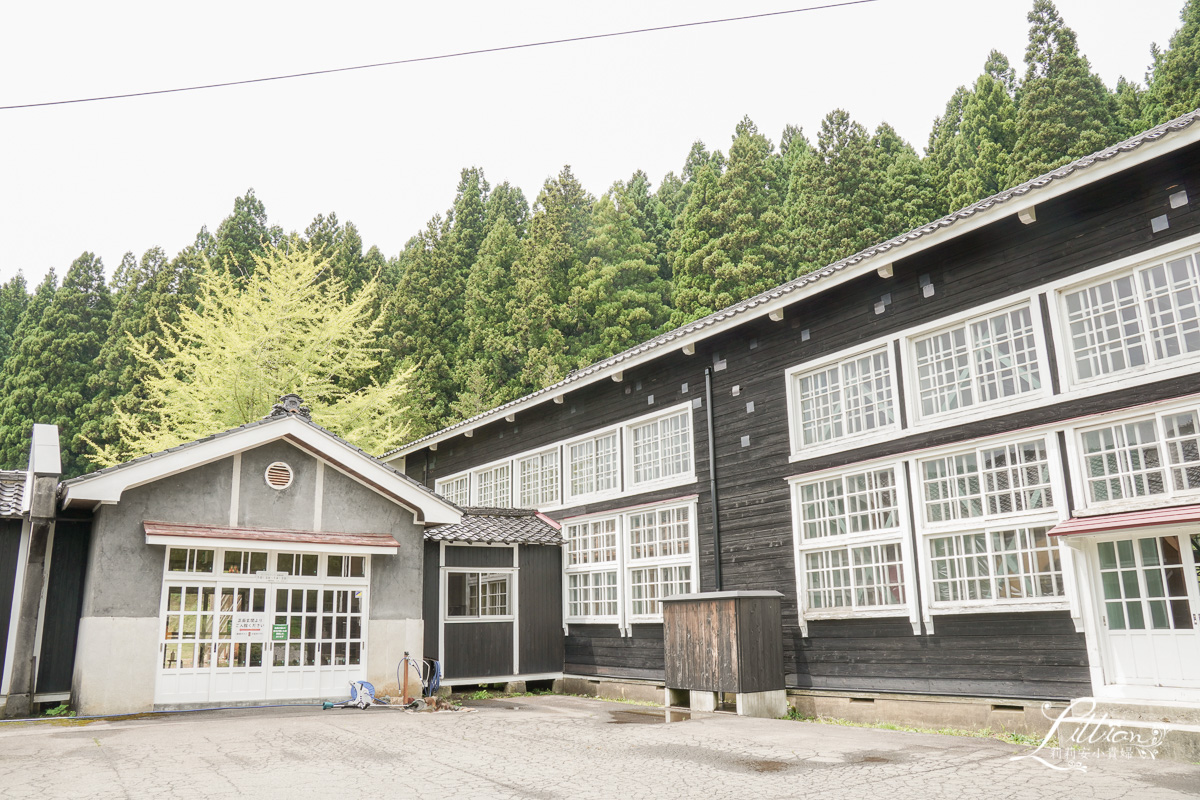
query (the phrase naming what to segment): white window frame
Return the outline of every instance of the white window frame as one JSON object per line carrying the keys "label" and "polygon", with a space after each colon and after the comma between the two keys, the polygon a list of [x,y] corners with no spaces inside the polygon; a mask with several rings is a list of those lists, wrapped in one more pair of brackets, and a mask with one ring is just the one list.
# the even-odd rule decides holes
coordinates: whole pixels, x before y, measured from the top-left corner
{"label": "white window frame", "polygon": [[[468,471],[437,479],[435,483],[435,492],[450,501],[461,507],[471,506],[471,473]],[[449,494],[449,487],[459,481],[465,481],[465,486],[461,494],[456,489],[453,495]]]}
{"label": "white window frame", "polygon": [[[561,446],[561,463],[564,506],[577,505],[581,503],[618,497],[623,493],[623,454],[621,426],[615,425],[591,431],[564,441]],[[610,437],[614,437],[615,444],[614,463],[616,469],[615,486],[606,489],[575,493],[572,488],[572,470],[571,447],[592,441]]]}
{"label": "white window frame", "polygon": [[[1164,434],[1163,418],[1190,411],[1200,417],[1200,400],[1193,396],[1185,400],[1175,400],[1143,406],[1115,413],[1089,417],[1068,429],[1067,438],[1070,455],[1072,486],[1077,505],[1091,513],[1118,513],[1124,511],[1159,508],[1200,502],[1200,488],[1179,490],[1175,489],[1171,473],[1171,464]],[[1164,477],[1164,493],[1100,501],[1093,500],[1088,482],[1086,463],[1087,454],[1082,439],[1087,432],[1153,419]]]}
{"label": "white window frame", "polygon": [[[446,566],[441,568],[442,575],[440,604],[442,621],[446,624],[469,624],[505,622],[513,622],[516,618],[516,582],[519,568],[509,567]],[[506,579],[506,614],[488,615],[481,614],[454,616],[449,615],[449,587],[451,574],[504,575]],[[482,610],[482,598],[479,606]]]}
{"label": "white window frame", "polygon": [[[894,344],[895,337],[875,340],[865,345],[842,351],[824,358],[804,362],[787,369],[785,374],[789,435],[791,450],[790,461],[806,459],[825,453],[849,449],[865,439],[891,438],[890,434],[900,431],[900,409],[901,399],[896,377],[897,367]],[[800,380],[807,375],[836,368],[840,371],[845,365],[862,358],[874,355],[882,351],[887,358],[891,399],[891,422],[851,434],[844,433],[828,440],[811,444],[804,444],[801,399],[799,385]],[[845,422],[845,401],[843,397],[842,418]]]}
{"label": "white window frame", "polygon": [[[1063,466],[1065,455],[1060,451],[1057,431],[1062,430],[1064,422],[1048,424],[915,452],[906,455],[911,476],[912,502],[920,507],[914,514],[917,530],[921,594],[921,617],[927,632],[931,634],[935,632],[935,619],[938,615],[1058,610],[1068,610],[1077,631],[1082,632],[1084,624],[1077,588],[1075,567],[1070,549],[1064,541],[1055,541],[1065,595],[1052,597],[1011,600],[934,601],[930,540],[952,535],[1009,530],[1019,528],[1052,527],[1069,516],[1066,500],[1067,488]],[[986,514],[986,494],[984,501],[985,516],[960,518],[942,522],[928,523],[925,513],[922,462],[974,452],[977,458],[981,451],[1032,441],[1040,438],[1045,442],[1053,506],[1043,509],[991,515]]]}
{"label": "white window frame", "polygon": [[[971,308],[967,311],[940,319],[934,324],[903,332],[901,372],[904,378],[904,393],[911,428],[965,418],[978,417],[981,410],[1002,406],[1006,409],[1026,407],[1050,397],[1052,378],[1047,356],[1046,335],[1036,292],[1026,292]],[[923,413],[918,361],[918,342],[961,328],[965,329],[968,338],[973,324],[1004,314],[1017,311],[1023,308],[1029,312],[1040,383],[1039,388],[991,400],[981,400],[978,396],[978,375],[975,370],[974,349],[968,341],[967,349],[971,386],[975,399],[971,404],[953,409]]]}
{"label": "white window frame", "polygon": [[[1153,344],[1146,326],[1144,303],[1137,272],[1189,255],[1200,258],[1200,233],[1169,244],[1149,249],[1043,287],[1051,294],[1054,311],[1051,316],[1054,338],[1058,346],[1057,359],[1060,379],[1064,394],[1095,394],[1109,389],[1114,385],[1129,386],[1194,373],[1200,353],[1186,353],[1158,360],[1153,356]],[[1142,365],[1084,379],[1077,378],[1065,295],[1118,279],[1126,275],[1133,275],[1138,296],[1139,319],[1143,324],[1147,361]]]}
{"label": "white window frame", "polygon": [[[568,537],[562,550],[563,576],[563,611],[564,628],[570,624],[617,624],[623,635],[630,635],[632,624],[662,623],[662,613],[633,615],[632,610],[631,571],[643,568],[687,566],[690,571],[691,592],[697,591],[699,586],[699,550],[697,521],[698,505],[696,495],[572,517],[562,520],[564,536],[569,537],[569,527],[577,525],[612,520],[615,524],[616,560],[570,565],[570,545]],[[635,559],[630,556],[630,518],[635,515],[660,512],[684,507],[688,508],[688,553]],[[616,615],[571,615],[570,590],[570,576],[574,574],[616,572],[617,610]]]}
{"label": "white window frame", "polygon": [[[510,508],[514,507],[513,459],[504,459],[471,469],[471,505],[481,507],[495,507]],[[500,470],[507,470],[507,493],[498,492],[497,498],[500,502],[484,502],[481,495],[482,476],[489,473],[496,473]],[[502,503],[506,498],[508,503]]]}
{"label": "white window frame", "polygon": [[[690,402],[685,402],[652,414],[642,416],[624,423],[622,432],[624,481],[628,493],[639,493],[662,488],[667,488],[695,483],[696,479],[695,466],[695,441],[693,427],[693,410]],[[684,434],[686,438],[686,451],[687,463],[686,468],[673,475],[635,482],[634,451],[634,430],[675,417],[681,417],[684,421]]]}
{"label": "white window frame", "polygon": [[[1005,525],[1020,524],[1027,518],[1035,521],[1053,517],[1057,522],[1059,506],[1065,505],[1061,460],[1054,434],[1048,432],[1026,435],[1019,433],[990,438],[965,447],[958,443],[951,449],[943,449],[937,452],[924,452],[912,459],[913,492],[917,519],[922,530],[930,533],[972,530],[995,524]],[[1041,440],[1046,453],[1046,468],[1049,474],[1049,489],[1053,503],[1042,508],[1010,512],[989,513],[987,507],[987,490],[984,484],[986,473],[981,455],[986,451],[1031,443]],[[925,464],[930,461],[947,459],[974,454],[979,471],[981,515],[967,517],[956,517],[944,520],[929,520],[925,493]]]}
{"label": "white window frame", "polygon": [[[920,633],[919,610],[917,604],[918,573],[912,550],[910,530],[910,495],[905,478],[903,460],[888,459],[861,463],[837,469],[806,473],[788,478],[793,524],[793,551],[801,635],[808,636],[808,622],[816,620],[862,618],[907,617],[916,635]],[[904,602],[896,605],[828,608],[811,608],[808,604],[807,554],[817,552],[844,549],[850,559],[855,548],[894,544],[900,547],[901,565],[903,569],[902,584],[905,595]],[[844,489],[846,477],[889,469],[893,474],[892,490],[896,497],[896,525],[888,528],[829,535],[808,539],[803,538],[804,525],[802,492],[805,485],[832,480],[842,480]]]}
{"label": "white window frame", "polygon": [[[562,493],[562,454],[559,446],[552,447],[514,457],[510,474],[513,483],[514,505],[519,508],[552,508],[560,505]],[[526,463],[537,460],[535,468],[538,484],[541,491],[539,498],[545,496],[545,487],[548,482],[553,484],[553,495],[548,501],[529,504],[524,503],[525,496],[523,467]],[[554,476],[551,482],[545,480],[545,466],[544,461],[548,456],[554,459]]]}
{"label": "white window frame", "polygon": [[[620,526],[621,545],[625,548],[624,591],[623,598],[626,604],[626,617],[631,623],[661,622],[663,618],[660,601],[658,613],[634,613],[633,584],[633,572],[637,570],[687,567],[689,571],[689,592],[697,592],[699,584],[698,569],[697,505],[695,501],[690,502],[659,504],[639,509],[631,509],[622,514]],[[632,553],[632,517],[650,514],[672,513],[683,509],[687,510],[687,534],[688,552],[635,558]]]}

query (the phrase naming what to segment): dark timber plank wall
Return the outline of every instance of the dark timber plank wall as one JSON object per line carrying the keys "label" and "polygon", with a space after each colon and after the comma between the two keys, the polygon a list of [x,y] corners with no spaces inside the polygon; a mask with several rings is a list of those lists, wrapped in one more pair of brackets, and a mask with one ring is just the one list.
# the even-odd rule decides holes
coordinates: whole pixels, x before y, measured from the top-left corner
{"label": "dark timber plank wall", "polygon": [[[432,486],[437,478],[704,395],[704,371],[718,352],[728,368],[714,374],[714,409],[722,536],[724,589],[774,589],[784,593],[785,664],[791,684],[865,689],[907,686],[913,691],[1066,698],[1086,684],[1082,634],[1076,634],[1063,614],[963,614],[965,636],[939,618],[936,635],[914,636],[907,619],[842,621],[810,625],[811,639],[801,640],[798,629],[787,476],[911,450],[1191,393],[1198,388],[1194,376],[1126,389],[877,444],[798,463],[789,463],[784,372],[790,367],[1200,233],[1200,145],[1195,145],[1059,198],[1037,204],[1037,222],[1025,226],[1012,215],[894,264],[894,278],[882,279],[873,272],[788,307],[784,321],[753,320],[698,345],[692,357],[672,348],[654,361],[626,371],[622,384],[605,380],[568,393],[562,406],[547,402],[517,415],[514,424],[500,420],[476,430],[472,439],[458,437],[407,456],[408,473]],[[566,644],[566,671],[583,674],[662,678],[661,626],[634,625],[634,637],[620,637],[615,626],[572,625]],[[694,492],[699,494],[700,590],[714,590],[705,415],[700,408],[692,416],[697,485],[554,512],[556,518],[626,506]],[[879,654],[906,650],[923,653],[921,662],[890,664]],[[1170,210],[1167,196],[1181,185],[1188,189],[1191,205]],[[1039,665],[1039,653],[1072,653],[1072,665]],[[927,274],[936,288],[933,298],[922,298],[918,278]],[[1150,219],[1167,213],[1171,227],[1152,234]],[[835,638],[834,630],[869,628],[869,636]],[[874,315],[873,304],[886,292],[893,301],[884,314]],[[1038,650],[1011,646],[1022,636],[1037,637]],[[997,660],[1005,652],[1019,663]]]}
{"label": "dark timber plank wall", "polygon": [[23,521],[19,519],[2,519],[0,523],[0,675],[3,675],[12,609],[14,601],[13,593],[16,579]]}
{"label": "dark timber plank wall", "polygon": [[518,600],[519,622],[519,674],[537,674],[563,671],[564,657],[564,639],[562,629],[562,552],[560,547],[548,545],[521,545],[519,552],[519,595]]}
{"label": "dark timber plank wall", "polygon": [[457,545],[447,544],[445,550],[447,567],[475,567],[484,568],[513,566],[513,551],[511,546],[465,545]]}
{"label": "dark timber plank wall", "polygon": [[440,601],[440,543],[427,540],[424,544],[423,584],[422,610],[424,634],[424,657],[442,661],[439,649]]}
{"label": "dark timber plank wall", "polygon": [[79,624],[91,531],[90,522],[59,520],[55,526],[47,591],[47,597],[55,600],[46,604],[42,627],[41,653],[38,660],[37,693],[66,692],[70,691]]}
{"label": "dark timber plank wall", "polygon": [[496,622],[482,623],[481,622],[446,624],[444,637],[446,652],[443,666],[445,678],[505,676],[512,674],[513,652],[513,622]]}

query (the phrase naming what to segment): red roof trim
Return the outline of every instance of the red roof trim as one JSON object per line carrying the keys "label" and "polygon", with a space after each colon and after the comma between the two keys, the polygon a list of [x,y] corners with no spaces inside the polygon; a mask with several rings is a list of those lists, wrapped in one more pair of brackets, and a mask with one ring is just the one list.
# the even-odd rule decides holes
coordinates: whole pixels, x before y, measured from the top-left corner
{"label": "red roof trim", "polygon": [[1191,505],[1095,516],[1072,518],[1059,523],[1049,532],[1049,536],[1057,536],[1095,534],[1134,528],[1200,522],[1200,505]]}
{"label": "red roof trim", "polygon": [[400,544],[390,535],[379,533],[367,533],[357,534],[280,529],[247,528],[149,521],[144,521],[146,535],[214,538],[258,542],[297,542],[339,545],[399,548]]}

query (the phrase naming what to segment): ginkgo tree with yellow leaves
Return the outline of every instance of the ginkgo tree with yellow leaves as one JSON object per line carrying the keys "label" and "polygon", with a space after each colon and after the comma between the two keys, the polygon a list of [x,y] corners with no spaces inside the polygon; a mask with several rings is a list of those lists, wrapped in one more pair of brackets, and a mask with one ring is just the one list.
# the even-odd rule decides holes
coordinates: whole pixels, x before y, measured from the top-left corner
{"label": "ginkgo tree with yellow leaves", "polygon": [[317,423],[369,452],[379,452],[406,442],[414,426],[409,387],[415,368],[403,364],[383,383],[370,377],[379,364],[378,338],[385,312],[380,312],[373,280],[351,295],[336,274],[311,249],[291,241],[254,256],[257,268],[246,278],[216,268],[202,272],[197,307],[184,309],[177,324],[162,323],[162,334],[148,343],[130,339],[134,357],[148,369],[145,403],[137,414],[114,409],[119,435],[117,442],[103,446],[90,442],[92,462],[106,467],[266,417],[280,396],[292,392],[302,397]]}

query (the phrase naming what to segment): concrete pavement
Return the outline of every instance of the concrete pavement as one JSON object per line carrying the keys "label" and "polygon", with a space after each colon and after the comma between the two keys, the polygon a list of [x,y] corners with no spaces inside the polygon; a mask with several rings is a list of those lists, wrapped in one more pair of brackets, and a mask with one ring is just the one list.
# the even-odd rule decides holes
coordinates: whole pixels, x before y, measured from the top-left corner
{"label": "concrete pavement", "polygon": [[1150,760],[1124,759],[1091,762],[1086,772],[1052,770],[1030,759],[1010,760],[1033,749],[991,740],[676,712],[577,697],[539,696],[479,702],[473,713],[412,714],[388,709],[322,711],[312,707],[207,712],[91,722],[63,721],[0,725],[0,793],[6,798],[98,797],[276,798],[341,797],[470,798],[737,798],[955,798],[1079,798],[1149,800],[1200,796],[1200,766]]}

